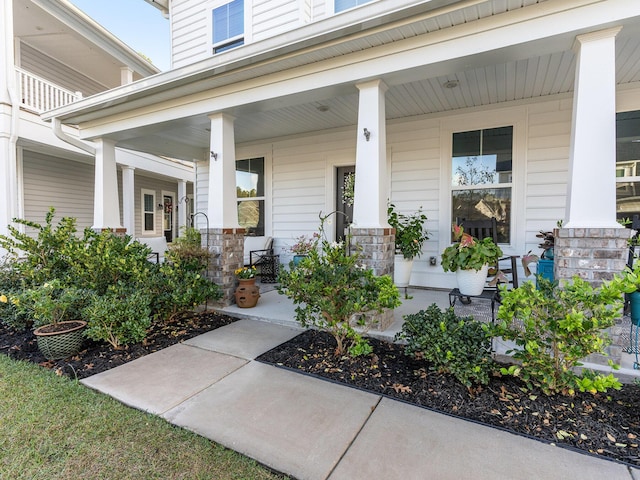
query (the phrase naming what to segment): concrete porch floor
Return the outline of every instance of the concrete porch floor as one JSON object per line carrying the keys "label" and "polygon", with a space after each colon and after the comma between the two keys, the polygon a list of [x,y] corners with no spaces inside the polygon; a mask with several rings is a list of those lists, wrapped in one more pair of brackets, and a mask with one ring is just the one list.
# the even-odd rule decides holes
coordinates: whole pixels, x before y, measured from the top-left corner
{"label": "concrete porch floor", "polygon": [[[264,321],[291,327],[300,327],[295,320],[295,307],[290,299],[276,291],[276,284],[259,283],[261,296],[256,306],[252,308],[240,308],[236,304],[216,310],[238,317]],[[394,312],[394,321],[385,331],[371,329],[366,335],[388,341],[393,341],[395,335],[401,330],[404,320],[404,316],[417,313],[434,303],[442,309],[449,308],[449,290],[443,290],[408,287],[407,292],[409,299],[404,299],[404,289],[401,289],[401,299],[402,303]],[[640,370],[634,369],[636,355],[624,351],[625,347],[629,346],[630,320],[626,317],[621,325],[614,326],[614,335],[622,334],[623,350],[620,356],[620,369],[613,373],[624,383],[631,383],[636,379],[640,379]],[[486,322],[491,322],[491,315],[490,302],[481,299],[475,300],[469,305],[462,305],[458,302],[455,307],[456,314],[460,316],[473,316],[477,319]],[[505,355],[507,350],[513,347],[512,343],[499,339],[494,341],[494,350],[497,356]],[[602,359],[605,364],[585,362],[585,367],[608,372],[613,370],[606,365],[606,359]]]}

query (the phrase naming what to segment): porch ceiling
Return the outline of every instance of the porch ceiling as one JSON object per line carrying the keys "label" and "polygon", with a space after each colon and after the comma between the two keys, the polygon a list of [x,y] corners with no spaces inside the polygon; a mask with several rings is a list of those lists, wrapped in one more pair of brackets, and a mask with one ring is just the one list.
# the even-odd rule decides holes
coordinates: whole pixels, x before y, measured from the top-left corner
{"label": "porch ceiling", "polygon": [[[335,26],[321,22],[288,33],[288,42],[276,37],[227,52],[195,64],[144,80],[139,89],[133,84],[125,88],[92,97],[50,114],[71,122],[100,128],[106,119],[133,119],[136,109],[159,112],[162,119],[154,124],[125,125],[105,133],[122,147],[184,159],[205,158],[209,150],[209,119],[203,111],[216,103],[234,85],[246,84],[246,93],[222,109],[235,116],[235,142],[242,143],[356,125],[358,104],[357,82],[379,77],[390,87],[386,95],[386,117],[392,119],[464,109],[571,92],[574,84],[575,56],[572,50],[575,35],[614,26],[624,26],[616,41],[617,84],[640,82],[640,17],[617,21],[613,12],[614,4],[624,5],[624,0],[612,0],[606,18],[595,28],[592,23],[593,11],[576,13],[572,8],[608,8],[597,1],[554,2],[541,0],[430,0],[387,14],[384,20]],[[304,76],[323,63],[330,66],[366,65],[371,58],[382,59],[390,66],[380,64],[346,78],[334,75],[324,86],[252,101],[251,95],[260,78],[269,86],[290,73],[297,80],[304,81]],[[165,103],[180,107],[184,98],[192,102],[202,101],[203,109],[189,116],[162,116]],[[418,50],[426,44],[431,48],[418,60],[413,56],[414,67],[394,71],[393,66],[407,64],[393,58]],[[472,37],[479,32],[496,47],[473,45]],[[491,35],[495,27],[514,27],[497,40]],[[541,20],[529,30],[521,26],[531,17]],[[454,30],[462,43],[447,42],[447,34]],[[375,8],[374,3],[362,8]]]}

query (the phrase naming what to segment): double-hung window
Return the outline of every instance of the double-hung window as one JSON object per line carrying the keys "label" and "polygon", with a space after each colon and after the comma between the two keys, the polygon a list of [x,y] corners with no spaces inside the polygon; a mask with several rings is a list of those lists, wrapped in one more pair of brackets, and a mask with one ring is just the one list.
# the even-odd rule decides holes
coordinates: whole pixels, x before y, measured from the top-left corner
{"label": "double-hung window", "polygon": [[336,13],[362,5],[368,3],[373,0],[335,0],[334,8]]}
{"label": "double-hung window", "polygon": [[495,128],[463,132],[453,134],[452,163],[452,220],[481,220],[495,217],[498,225],[498,243],[510,243],[511,210],[512,198],[512,170],[513,126]]}
{"label": "double-hung window", "polygon": [[244,0],[234,0],[220,5],[212,9],[212,50],[214,54],[223,52],[230,49],[240,46],[244,44]]}
{"label": "double-hung window", "polygon": [[640,111],[618,113],[616,117],[616,200],[617,218],[622,219],[632,219],[636,215],[640,215]]}
{"label": "double-hung window", "polygon": [[142,197],[142,233],[155,233],[155,191],[142,189],[141,193]]}
{"label": "double-hung window", "polygon": [[236,178],[238,206],[238,217],[239,225],[245,229],[247,234],[251,235],[262,236],[265,234],[265,187],[264,158],[255,158],[251,159],[239,160],[236,163]]}

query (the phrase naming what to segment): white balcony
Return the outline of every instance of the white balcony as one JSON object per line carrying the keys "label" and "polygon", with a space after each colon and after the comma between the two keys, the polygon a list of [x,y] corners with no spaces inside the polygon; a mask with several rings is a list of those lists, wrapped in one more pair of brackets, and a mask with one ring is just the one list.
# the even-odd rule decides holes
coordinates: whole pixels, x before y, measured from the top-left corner
{"label": "white balcony", "polygon": [[82,95],[78,92],[72,92],[57,85],[45,79],[24,70],[16,68],[19,93],[21,100],[21,106],[36,113],[40,113],[69,104],[82,98]]}

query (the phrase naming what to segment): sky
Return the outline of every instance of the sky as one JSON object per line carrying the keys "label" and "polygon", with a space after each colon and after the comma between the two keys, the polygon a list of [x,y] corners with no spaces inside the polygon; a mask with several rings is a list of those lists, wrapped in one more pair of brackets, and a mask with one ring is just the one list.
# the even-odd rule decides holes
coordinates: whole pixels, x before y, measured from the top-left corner
{"label": "sky", "polygon": [[169,70],[170,64],[170,51],[169,22],[160,11],[143,0],[68,0],[137,52],[142,54],[149,58],[156,67],[163,71]]}

